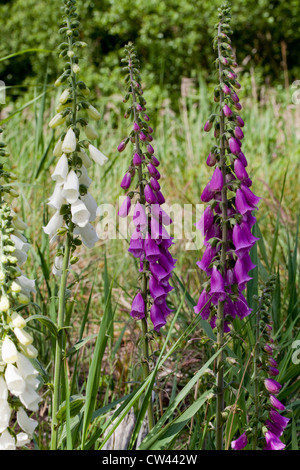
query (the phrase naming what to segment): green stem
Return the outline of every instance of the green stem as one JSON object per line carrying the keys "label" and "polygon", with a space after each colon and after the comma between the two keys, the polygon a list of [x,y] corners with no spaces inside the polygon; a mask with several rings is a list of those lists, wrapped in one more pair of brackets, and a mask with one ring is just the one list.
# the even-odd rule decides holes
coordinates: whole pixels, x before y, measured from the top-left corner
{"label": "green stem", "polygon": [[[143,372],[144,380],[146,380],[150,373],[149,362],[149,345],[148,332],[147,317],[146,317],[141,320],[142,328],[142,336],[143,336],[141,344],[142,344],[143,360]],[[148,286],[147,273],[143,271],[142,278],[142,284],[141,293],[144,300],[145,306],[145,313],[147,316],[148,295]],[[138,169],[139,181],[139,185],[140,203],[145,206],[144,185],[143,178],[142,165],[140,165]],[[132,69],[129,62],[129,67],[131,83],[132,98],[133,104],[134,121],[137,122],[136,97],[135,91],[133,85],[133,74]],[[153,405],[151,396],[148,407],[148,421],[149,431],[153,428],[155,423]],[[141,152],[138,135],[136,135],[135,143],[136,151],[141,156]]]}
{"label": "green stem", "polygon": [[[224,119],[224,115],[222,110],[224,101],[224,94],[221,87],[220,94],[220,167],[222,172],[224,184],[223,186],[221,195],[222,199],[221,203],[222,207],[222,240],[221,259],[222,273],[225,277],[226,265],[227,232],[227,190],[225,182],[226,180],[226,165],[224,139],[225,124]],[[216,412],[216,450],[223,450],[223,416],[222,416],[224,409],[224,368],[223,363],[224,355],[222,351],[217,358],[217,389]],[[224,340],[224,301],[218,301],[217,322],[217,344],[218,350],[222,348]],[[219,83],[221,84],[223,80],[223,67],[220,60],[219,62]],[[218,56],[221,57],[221,41],[218,37]],[[220,34],[221,30],[221,21],[217,32]]]}
{"label": "green stem", "polygon": [[58,429],[57,428],[57,413],[59,408],[61,393],[60,395],[61,378],[64,344],[64,329],[63,331],[64,324],[66,301],[66,289],[68,272],[72,237],[73,225],[71,222],[67,236],[64,254],[59,294],[58,315],[57,323],[58,331],[58,335],[56,343],[55,358],[53,392],[52,403],[51,446],[51,450],[56,450],[57,446]]}

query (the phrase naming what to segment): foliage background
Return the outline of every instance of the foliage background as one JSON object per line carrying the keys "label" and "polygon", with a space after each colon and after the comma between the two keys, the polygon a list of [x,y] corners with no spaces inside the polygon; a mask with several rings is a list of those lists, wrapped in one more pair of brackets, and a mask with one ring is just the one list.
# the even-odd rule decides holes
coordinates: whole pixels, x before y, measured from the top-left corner
{"label": "foliage background", "polygon": [[[82,22],[82,37],[88,44],[86,67],[89,76],[88,81],[98,86],[100,92],[106,95],[114,92],[119,87],[118,70],[123,46],[130,40],[134,42],[141,60],[148,87],[154,88],[162,84],[171,96],[180,92],[181,77],[197,77],[200,71],[205,79],[211,80],[213,55],[211,40],[214,26],[213,21],[217,7],[223,2],[219,0],[150,0],[77,0]],[[232,24],[234,32],[232,39],[239,64],[244,63],[246,73],[254,66],[258,83],[275,84],[281,86],[284,82],[284,51],[286,47],[286,63],[289,70],[290,80],[296,79],[300,64],[300,58],[298,53],[300,26],[300,4],[298,0],[241,0],[232,2]],[[0,14],[2,19],[0,53],[1,58],[8,53],[35,47],[54,50],[57,45],[57,28],[61,5],[60,0],[45,1],[27,0],[0,1]],[[32,55],[20,56],[17,60],[1,62],[0,75],[7,85],[27,84],[42,78],[44,69],[47,63],[50,80],[59,74],[57,55]]]}

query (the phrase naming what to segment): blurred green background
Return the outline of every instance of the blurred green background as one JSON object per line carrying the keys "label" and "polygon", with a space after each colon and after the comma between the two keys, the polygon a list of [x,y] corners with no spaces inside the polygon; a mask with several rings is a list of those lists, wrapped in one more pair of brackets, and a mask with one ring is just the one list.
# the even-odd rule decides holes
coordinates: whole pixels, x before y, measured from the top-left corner
{"label": "blurred green background", "polygon": [[[77,2],[82,24],[82,39],[88,43],[88,51],[85,50],[86,80],[90,85],[95,85],[101,94],[108,95],[116,92],[120,86],[120,62],[123,47],[129,40],[134,42],[141,60],[144,79],[147,81],[147,87],[167,94],[173,98],[180,93],[181,81],[182,77],[198,77],[200,72],[205,80],[210,81],[214,70],[213,61],[212,38],[214,34],[214,23],[217,19],[216,10],[223,2],[219,0],[79,0]],[[239,65],[243,67],[243,72],[250,74],[255,67],[255,75],[258,85],[265,84],[280,87],[286,86],[299,76],[300,57],[299,52],[300,17],[300,2],[296,0],[241,0],[230,2],[232,9],[232,25],[234,32],[232,39]],[[61,0],[16,0],[8,1],[2,0],[0,4],[1,32],[0,57],[29,48],[41,48],[55,50],[60,40],[57,32],[59,23]],[[0,78],[8,85],[30,84],[43,81],[45,68],[47,64],[50,84],[60,73],[60,62],[55,54],[26,54],[12,60],[5,61],[0,63]],[[14,88],[12,94],[16,95],[20,94],[20,89]]]}

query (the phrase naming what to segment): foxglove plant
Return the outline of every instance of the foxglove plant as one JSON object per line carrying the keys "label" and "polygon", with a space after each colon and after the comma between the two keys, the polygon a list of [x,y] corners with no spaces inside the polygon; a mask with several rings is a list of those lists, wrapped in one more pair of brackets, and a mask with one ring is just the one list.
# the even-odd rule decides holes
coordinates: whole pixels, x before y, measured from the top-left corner
{"label": "foxglove plant", "polygon": [[[205,251],[202,258],[197,264],[207,275],[209,279],[201,293],[195,309],[196,314],[200,313],[203,318],[209,321],[212,327],[217,329],[217,347],[222,348],[225,333],[230,332],[230,322],[237,317],[242,319],[251,312],[244,294],[247,283],[251,278],[249,273],[254,267],[249,252],[257,240],[251,233],[251,229],[256,219],[253,214],[257,207],[260,199],[250,189],[252,182],[246,170],[247,162],[242,147],[244,121],[238,113],[242,108],[236,90],[241,88],[233,69],[237,66],[232,53],[231,41],[228,35],[232,32],[230,26],[230,9],[225,5],[219,9],[219,20],[214,45],[217,55],[216,63],[219,82],[214,91],[214,99],[216,103],[216,111],[209,118],[204,127],[204,131],[209,132],[213,127],[216,143],[211,149],[206,162],[208,166],[214,168],[211,179],[205,187],[201,195],[201,201],[208,204],[200,220],[196,225],[204,237]],[[223,448],[223,434],[222,413],[224,409],[223,358],[221,351],[217,361],[217,382],[216,445],[218,451]]]}
{"label": "foxglove plant", "polygon": [[262,290],[261,296],[258,299],[258,308],[256,314],[256,341],[253,359],[254,395],[253,406],[248,409],[248,424],[242,435],[231,443],[231,447],[235,450],[241,450],[251,443],[253,451],[259,448],[265,450],[281,450],[285,448],[285,444],[280,439],[290,419],[281,415],[280,412],[285,410],[285,405],[280,402],[277,396],[283,386],[275,379],[279,374],[278,364],[274,357],[277,349],[272,334],[273,329],[272,325],[271,316],[269,312],[271,301],[271,295],[276,283],[276,277],[274,276],[267,281]]}
{"label": "foxglove plant", "polygon": [[[125,113],[125,118],[133,121],[132,128],[128,137],[124,138],[118,147],[118,152],[123,152],[128,144],[132,144],[130,163],[121,183],[121,187],[127,194],[119,212],[119,217],[127,217],[132,208],[133,214],[133,222],[135,229],[132,234],[128,251],[140,261],[140,286],[134,297],[130,313],[133,318],[141,320],[143,335],[145,376],[149,375],[148,356],[148,326],[150,317],[154,330],[158,331],[166,324],[167,318],[171,311],[167,304],[167,297],[173,287],[169,284],[176,261],[168,251],[173,242],[165,227],[173,222],[161,206],[165,201],[159,181],[161,176],[158,167],[160,163],[156,156],[152,144],[153,139],[152,135],[153,131],[149,124],[149,118],[146,112],[146,101],[143,96],[138,60],[133,46],[130,42],[125,48],[126,57],[123,59],[127,88],[124,102],[131,102]],[[149,428],[153,426],[152,411],[149,415]],[[136,183],[132,182],[136,176]]]}
{"label": "foxglove plant", "polygon": [[[38,352],[33,345],[33,338],[26,328],[27,322],[20,312],[30,301],[30,295],[35,292],[35,281],[29,279],[22,273],[21,268],[27,259],[27,254],[30,246],[22,232],[27,226],[11,208],[10,200],[18,195],[13,188],[12,183],[16,178],[14,174],[10,172],[4,160],[8,155],[5,144],[0,142],[0,155],[1,159],[0,168],[0,313],[1,317],[0,324],[0,450],[15,450],[30,443],[38,422],[29,415],[38,411],[41,398],[37,391],[40,384],[38,372],[30,360],[37,358]],[[17,421],[18,427],[14,426]]]}
{"label": "foxglove plant", "polygon": [[[50,243],[59,242],[53,268],[53,273],[60,277],[60,288],[58,314],[58,327],[62,328],[64,324],[64,315],[66,299],[66,286],[69,267],[77,262],[78,258],[75,254],[76,248],[82,244],[89,248],[93,247],[98,238],[95,230],[91,223],[96,217],[97,204],[89,190],[92,181],[88,175],[87,169],[92,166],[92,161],[100,165],[106,164],[108,158],[90,142],[99,137],[95,129],[88,123],[88,119],[99,120],[101,116],[99,112],[86,100],[89,94],[89,90],[85,83],[78,78],[80,72],[78,51],[86,46],[79,38],[79,23],[75,0],[65,0],[63,9],[64,15],[62,26],[58,32],[64,36],[63,42],[59,45],[60,56],[66,60],[63,74],[56,80],[55,86],[65,86],[60,97],[56,115],[51,119],[49,126],[54,129],[64,125],[54,149],[54,156],[59,158],[51,177],[56,182],[54,192],[47,204],[56,211],[48,224],[44,228],[44,232],[50,236]],[[56,446],[57,433],[56,428],[57,421],[56,416],[59,404],[59,385],[61,369],[63,336],[61,336],[56,349],[54,386],[52,410],[52,449]],[[81,133],[85,134],[81,140]]]}

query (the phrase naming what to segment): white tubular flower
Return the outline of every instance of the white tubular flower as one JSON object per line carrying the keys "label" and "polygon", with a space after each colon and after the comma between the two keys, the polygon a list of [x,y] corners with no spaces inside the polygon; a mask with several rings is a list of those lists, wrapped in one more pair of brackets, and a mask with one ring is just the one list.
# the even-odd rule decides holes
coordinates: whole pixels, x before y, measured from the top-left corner
{"label": "white tubular flower", "polygon": [[75,151],[77,143],[75,134],[73,130],[74,129],[69,128],[67,132],[62,145],[62,149],[64,153],[71,153]]}
{"label": "white tubular flower", "polygon": [[11,324],[12,328],[23,328],[26,326],[26,322],[24,318],[16,312],[12,312],[14,313],[11,316]]}
{"label": "white tubular flower", "polygon": [[33,343],[33,337],[27,332],[22,328],[14,328],[14,330],[13,330],[18,340],[22,345],[27,346]]}
{"label": "white tubular flower", "polygon": [[90,168],[92,166],[92,162],[89,157],[86,153],[87,152],[81,151],[78,154],[78,155],[81,159],[83,164],[86,168]]}
{"label": "white tubular flower", "polygon": [[23,220],[19,218],[17,214],[11,209],[11,215],[13,219],[13,225],[16,230],[25,230],[29,227],[28,226]]}
{"label": "white tubular flower", "polygon": [[13,341],[7,336],[6,336],[2,344],[1,355],[2,355],[2,359],[5,363],[10,364],[12,364],[16,362],[17,358],[17,349]]}
{"label": "white tubular flower", "polygon": [[59,101],[61,104],[65,104],[68,100],[70,96],[71,92],[68,88],[64,90],[59,99]]}
{"label": "white tubular flower", "polygon": [[63,153],[58,162],[51,176],[51,178],[59,184],[63,184],[68,173],[68,160],[65,154]]}
{"label": "white tubular flower", "polygon": [[99,138],[99,134],[97,132],[93,127],[88,124],[84,127],[84,130],[87,138],[91,140],[94,140]]}
{"label": "white tubular flower", "polygon": [[38,411],[38,406],[41,400],[41,399],[37,392],[27,385],[24,390],[18,397],[23,405],[29,410],[34,412]]}
{"label": "white tubular flower", "polygon": [[33,359],[37,357],[38,356],[38,352],[37,350],[32,344],[27,346],[24,346],[20,344],[20,348],[26,357]]}
{"label": "white tubular flower", "polygon": [[2,294],[0,301],[0,312],[7,312],[9,310],[10,306],[9,300],[7,296],[3,295]]}
{"label": "white tubular flower", "polygon": [[78,232],[81,237],[83,243],[86,247],[90,249],[94,247],[95,244],[99,239],[95,230],[93,226],[89,223],[84,227],[79,227],[77,228]]}
{"label": "white tubular flower", "polygon": [[105,164],[108,160],[108,158],[99,150],[94,146],[91,144],[89,144],[89,149],[90,155],[94,162],[100,165],[101,166]]}
{"label": "white tubular flower", "polygon": [[1,400],[0,398],[0,433],[1,433],[6,430],[9,425],[11,414],[11,409],[8,402],[5,400]]}
{"label": "white tubular flower", "polygon": [[14,395],[18,397],[20,394],[24,392],[26,386],[26,382],[17,368],[12,364],[8,364],[5,371],[5,379],[7,386],[8,390]]}
{"label": "white tubular flower", "polygon": [[20,407],[17,412],[17,421],[20,427],[24,432],[30,436],[32,436],[38,424],[38,422],[37,421],[33,419],[28,417],[23,407]]}
{"label": "white tubular flower", "polygon": [[34,388],[37,388],[37,384],[36,379],[38,375],[38,372],[32,364],[30,360],[25,356],[21,353],[18,353],[17,358],[17,365],[18,369],[22,376],[26,381],[29,384]]}
{"label": "white tubular flower", "polygon": [[100,120],[101,118],[101,116],[97,109],[91,105],[89,105],[89,106],[86,111],[87,111],[88,115],[93,119],[96,120]]}
{"label": "white tubular flower", "polygon": [[26,242],[25,242],[21,239],[15,235],[12,234],[10,238],[14,242],[16,249],[17,249],[26,253],[27,253],[30,247],[30,244]]}
{"label": "white tubular flower", "polygon": [[57,210],[61,210],[60,209],[65,200],[63,194],[63,186],[60,184],[56,184],[54,190],[54,191],[47,204],[51,207]]}
{"label": "white tubular flower", "polygon": [[82,200],[78,199],[75,203],[71,205],[72,222],[80,227],[84,227],[88,224],[90,216],[90,214],[88,210]]}
{"label": "white tubular flower", "polygon": [[14,437],[12,437],[10,433],[7,430],[3,432],[0,437],[0,450],[7,450],[9,451],[16,450],[16,443]]}
{"label": "white tubular flower", "polygon": [[79,195],[79,180],[77,175],[75,171],[71,170],[68,174],[64,184],[63,187],[63,195],[69,204],[75,203],[74,202],[78,199]]}
{"label": "white tubular flower", "polygon": [[62,148],[62,141],[63,140],[59,139],[56,144],[53,150],[53,155],[56,157],[60,157],[62,154],[63,153]]}
{"label": "white tubular flower", "polygon": [[89,212],[90,212],[90,217],[89,222],[91,222],[95,220],[98,207],[96,202],[93,196],[88,192],[87,194],[81,197],[81,198]]}
{"label": "white tubular flower", "polygon": [[60,277],[62,275],[63,257],[63,256],[59,255],[61,256],[56,256],[54,260],[53,268],[52,269],[52,273],[56,276]]}
{"label": "white tubular flower", "polygon": [[78,74],[80,72],[80,68],[78,64],[74,64],[72,68],[73,72],[76,74]]}
{"label": "white tubular flower", "polygon": [[63,223],[63,216],[57,211],[52,217],[48,223],[47,226],[43,227],[44,232],[51,238],[55,235],[58,229],[62,227]]}
{"label": "white tubular flower", "polygon": [[88,187],[90,186],[92,181],[89,177],[86,169],[85,166],[81,165],[83,166],[80,168],[81,175],[80,173],[79,179],[79,183]]}
{"label": "white tubular flower", "polygon": [[0,402],[2,401],[6,401],[8,397],[8,391],[6,383],[3,376],[1,374],[0,377]]}
{"label": "white tubular flower", "polygon": [[29,297],[31,293],[36,293],[35,285],[35,281],[27,278],[26,276],[22,275],[21,275],[16,279],[16,283],[19,284],[22,290],[22,292],[25,296]]}
{"label": "white tubular flower", "polygon": [[30,443],[30,439],[28,435],[28,434],[21,432],[16,435],[17,442],[16,440],[16,447],[21,447],[25,446],[25,445]]}
{"label": "white tubular flower", "polygon": [[64,123],[66,119],[66,115],[65,118],[60,112],[53,117],[49,123],[49,127],[54,129],[55,128]]}

